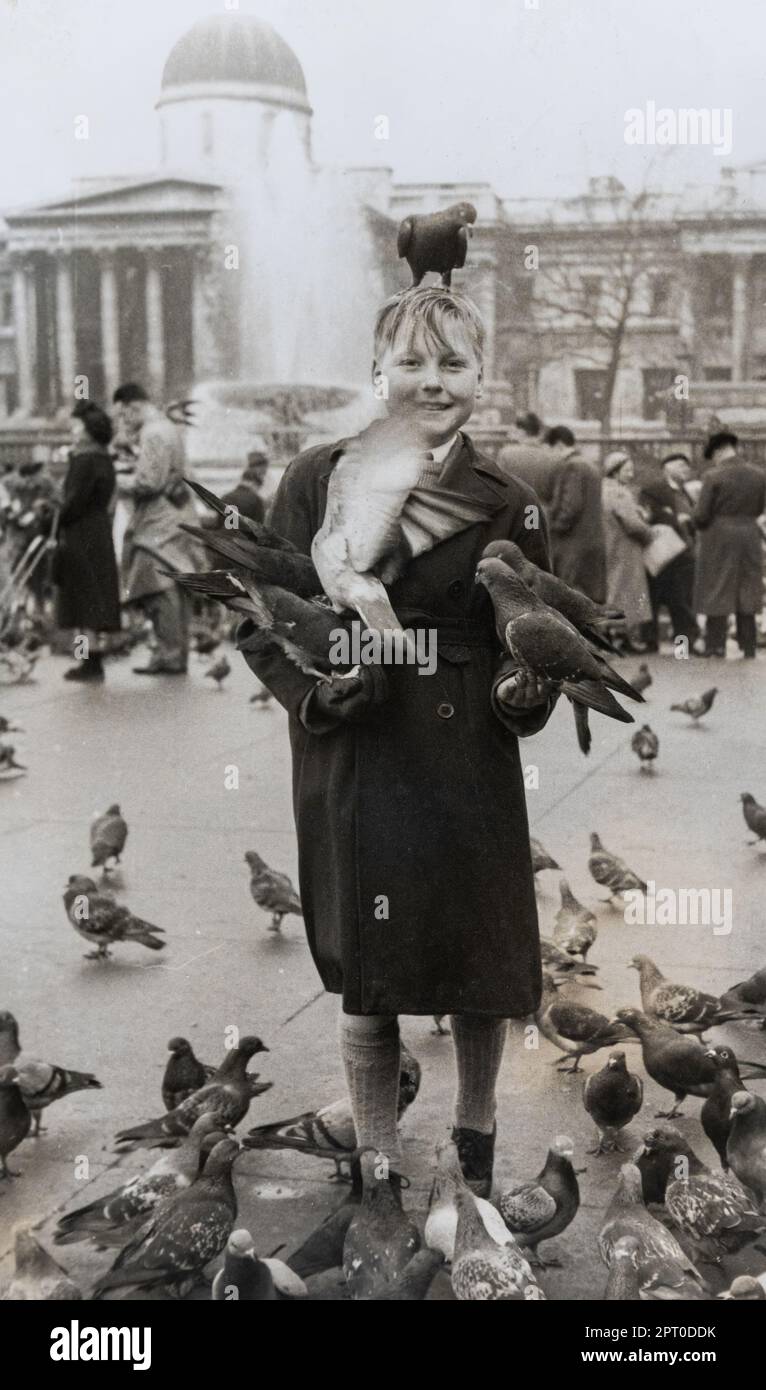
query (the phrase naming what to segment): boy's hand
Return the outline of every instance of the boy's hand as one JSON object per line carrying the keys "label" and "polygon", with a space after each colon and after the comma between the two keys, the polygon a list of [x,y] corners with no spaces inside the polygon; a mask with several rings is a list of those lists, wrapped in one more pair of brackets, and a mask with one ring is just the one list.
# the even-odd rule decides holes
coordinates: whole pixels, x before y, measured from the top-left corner
{"label": "boy's hand", "polygon": [[319,682],[314,688],[311,703],[315,711],[345,722],[356,723],[363,719],[370,708],[383,703],[387,697],[387,682],[382,666],[359,666],[356,674],[345,677],[334,676],[331,682]]}
{"label": "boy's hand", "polygon": [[530,672],[518,671],[501,682],[497,687],[496,696],[506,706],[517,709],[531,709],[546,704],[554,689],[551,683],[535,676]]}

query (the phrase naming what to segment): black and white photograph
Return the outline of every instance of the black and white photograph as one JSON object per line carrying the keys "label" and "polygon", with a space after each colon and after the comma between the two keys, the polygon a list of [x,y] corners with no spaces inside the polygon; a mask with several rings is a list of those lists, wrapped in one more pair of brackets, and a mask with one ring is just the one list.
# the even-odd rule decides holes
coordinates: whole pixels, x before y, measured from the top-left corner
{"label": "black and white photograph", "polygon": [[[43,1366],[95,1359],[146,1371],[203,1327],[176,1305],[214,1301],[501,1301],[569,1304],[516,1316],[562,1334],[550,1365],[728,1363],[727,1335],[753,1355],[752,1322],[726,1305],[766,1299],[766,144],[763,69],[766,17],[758,0],[472,0],[0,0],[0,1301],[44,1304]],[[222,1316],[248,1346],[250,1323],[234,1310]]]}

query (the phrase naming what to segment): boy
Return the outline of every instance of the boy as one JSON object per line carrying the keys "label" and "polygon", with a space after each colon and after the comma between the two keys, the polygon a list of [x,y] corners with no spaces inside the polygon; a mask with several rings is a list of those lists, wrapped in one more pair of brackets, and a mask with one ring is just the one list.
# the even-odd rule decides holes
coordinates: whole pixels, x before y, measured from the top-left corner
{"label": "boy", "polygon": [[[398,1014],[452,1015],[458,1078],[454,1136],[464,1174],[476,1193],[487,1196],[491,1186],[495,1133],[495,1089],[509,1017],[525,1016],[538,1006],[541,981],[537,921],[522,774],[516,736],[535,733],[545,725],[554,702],[546,683],[518,678],[500,649],[488,596],[474,581],[475,567],[489,541],[510,537],[539,565],[549,568],[543,524],[533,491],[480,456],[461,430],[481,393],[483,325],[471,301],[442,287],[418,287],[388,301],[377,316],[373,381],[386,384],[388,414],[408,413],[427,452],[418,486],[451,490],[485,504],[487,520],[462,528],[412,561],[387,592],[403,627],[437,629],[438,663],[430,679],[410,665],[366,666],[339,690],[305,676],[244,622],[238,641],[249,665],[290,713],[294,804],[299,850],[301,895],[309,944],[326,990],[342,994],[341,1047],[359,1145],[372,1145],[398,1167],[400,1158],[396,1119],[399,1070]],[[287,468],[270,515],[273,527],[307,554],[325,513],[328,478],[343,449],[343,442],[307,450]]]}

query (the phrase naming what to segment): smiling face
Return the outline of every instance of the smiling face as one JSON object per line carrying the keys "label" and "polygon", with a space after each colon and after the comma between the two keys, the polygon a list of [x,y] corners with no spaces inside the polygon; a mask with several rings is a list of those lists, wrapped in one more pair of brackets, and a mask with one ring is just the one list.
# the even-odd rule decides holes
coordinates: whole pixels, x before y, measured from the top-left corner
{"label": "smiling face", "polygon": [[373,368],[373,379],[376,384],[382,379],[387,383],[387,409],[389,414],[407,413],[413,415],[426,448],[437,447],[448,440],[469,419],[481,390],[482,366],[468,335],[460,322],[449,323],[443,342],[418,325],[411,336],[401,333],[383,349]]}

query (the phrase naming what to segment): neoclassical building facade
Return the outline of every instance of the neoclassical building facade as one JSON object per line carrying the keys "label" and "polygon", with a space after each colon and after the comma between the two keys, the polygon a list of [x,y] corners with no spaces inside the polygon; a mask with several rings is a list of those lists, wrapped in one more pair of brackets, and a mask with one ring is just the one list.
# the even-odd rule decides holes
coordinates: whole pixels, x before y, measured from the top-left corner
{"label": "neoclassical building facade", "polygon": [[[363,358],[372,315],[381,298],[408,284],[408,271],[396,257],[396,229],[402,217],[469,199],[479,211],[469,264],[457,279],[479,303],[487,325],[488,420],[507,420],[514,409],[535,407],[547,420],[597,422],[609,392],[615,429],[673,423],[673,382],[684,376],[700,401],[749,410],[766,402],[766,164],[723,171],[714,186],[655,196],[631,196],[614,179],[594,179],[577,198],[549,201],[502,198],[487,184],[402,184],[385,167],[349,168],[334,183],[312,162],[310,102],[300,61],[283,39],[264,22],[232,12],[198,23],[175,44],[165,64],[158,104],[161,166],[144,177],[89,179],[58,200],[6,210],[0,224],[0,427],[49,422],[67,414],[78,382],[93,399],[108,400],[119,380],[142,379],[159,401],[169,401],[210,380],[303,380],[307,366],[295,356],[301,341],[324,322],[312,359],[327,382],[346,381]],[[312,211],[330,207],[341,196],[351,240],[339,249],[335,279],[320,266]],[[349,299],[350,313],[334,322],[328,311],[327,285]],[[347,326],[359,324],[358,342]]]}

